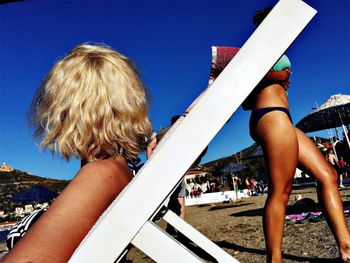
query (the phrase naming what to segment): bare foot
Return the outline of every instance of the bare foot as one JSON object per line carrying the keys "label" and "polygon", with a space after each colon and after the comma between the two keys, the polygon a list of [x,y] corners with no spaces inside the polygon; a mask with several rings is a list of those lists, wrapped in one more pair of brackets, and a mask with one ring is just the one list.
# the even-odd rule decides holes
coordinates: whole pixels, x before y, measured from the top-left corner
{"label": "bare foot", "polygon": [[339,249],[342,261],[345,263],[350,263],[350,243],[342,245]]}

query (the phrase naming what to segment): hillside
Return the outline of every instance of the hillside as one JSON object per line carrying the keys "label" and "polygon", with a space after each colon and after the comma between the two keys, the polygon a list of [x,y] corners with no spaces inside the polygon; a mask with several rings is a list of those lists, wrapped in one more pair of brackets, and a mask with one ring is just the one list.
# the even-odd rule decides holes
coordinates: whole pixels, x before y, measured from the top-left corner
{"label": "hillside", "polygon": [[16,204],[10,201],[10,198],[18,193],[36,185],[40,185],[44,187],[53,191],[58,192],[62,191],[69,182],[70,181],[50,179],[28,174],[28,173],[14,169],[13,171],[0,171],[0,210],[4,210],[8,211],[13,209]]}
{"label": "hillside", "polygon": [[[217,170],[231,162],[243,164],[246,168],[245,170],[239,173],[239,177],[254,176],[259,178],[264,177],[264,163],[263,159],[259,154],[260,152],[259,146],[255,143],[249,147],[242,150],[230,156],[222,158],[206,163],[201,166],[203,166],[213,173]],[[255,155],[256,152],[259,155],[257,156],[250,158],[251,155]]]}

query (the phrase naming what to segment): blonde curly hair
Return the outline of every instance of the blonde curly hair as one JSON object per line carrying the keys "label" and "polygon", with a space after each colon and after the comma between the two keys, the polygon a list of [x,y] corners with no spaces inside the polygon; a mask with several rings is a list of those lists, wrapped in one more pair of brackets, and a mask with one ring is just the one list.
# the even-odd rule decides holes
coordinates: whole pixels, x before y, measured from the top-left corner
{"label": "blonde curly hair", "polygon": [[73,155],[82,160],[93,161],[108,156],[118,155],[130,160],[136,158],[139,153],[144,150],[145,140],[150,137],[152,129],[148,116],[148,106],[146,89],[133,63],[126,57],[106,46],[100,45],[82,44],[71,50],[66,57],[56,63],[44,80],[33,100],[29,115],[30,124],[35,128],[34,137],[40,140],[40,147],[49,149],[52,153],[59,152],[63,158],[69,160]]}

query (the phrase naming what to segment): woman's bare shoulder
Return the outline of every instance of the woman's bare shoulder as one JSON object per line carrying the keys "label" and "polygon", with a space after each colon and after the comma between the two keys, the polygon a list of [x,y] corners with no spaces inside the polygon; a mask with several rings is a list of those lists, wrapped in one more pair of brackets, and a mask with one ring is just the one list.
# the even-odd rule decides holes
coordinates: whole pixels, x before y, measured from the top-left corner
{"label": "woman's bare shoulder", "polygon": [[116,158],[112,158],[101,160],[90,162],[83,166],[79,172],[100,173],[112,173],[125,172],[127,168],[127,164],[125,160],[124,159],[115,157]]}
{"label": "woman's bare shoulder", "polygon": [[85,165],[52,204],[50,208],[44,213],[21,240],[16,245],[13,250],[9,253],[4,262],[67,262],[70,257],[76,248],[100,216],[115,198],[131,180],[131,172],[128,168],[126,162],[121,159],[110,159],[93,162]]}
{"label": "woman's bare shoulder", "polygon": [[83,180],[87,180],[96,181],[96,183],[100,182],[103,184],[118,184],[119,187],[123,187],[131,180],[133,175],[128,166],[125,160],[121,158],[108,158],[110,159],[101,160],[89,163],[82,167],[78,173],[75,179],[80,180],[80,178]]}

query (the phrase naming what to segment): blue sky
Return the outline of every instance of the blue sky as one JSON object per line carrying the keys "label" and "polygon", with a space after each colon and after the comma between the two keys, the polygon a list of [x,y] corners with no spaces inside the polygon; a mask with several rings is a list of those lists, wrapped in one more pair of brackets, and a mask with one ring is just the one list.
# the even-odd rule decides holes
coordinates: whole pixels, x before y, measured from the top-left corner
{"label": "blue sky", "polygon": [[[0,5],[0,115],[0,163],[5,162],[20,170],[26,171],[39,176],[64,179],[71,179],[79,169],[79,163],[76,159],[66,162],[48,152],[40,151],[32,137],[26,122],[26,112],[37,87],[53,64],[75,45],[85,42],[101,42],[109,45],[133,59],[140,70],[143,78],[149,89],[150,95],[150,117],[155,130],[168,125],[172,116],[183,112],[202,90],[206,87],[211,63],[211,46],[220,45],[241,47],[254,30],[251,20],[254,12],[265,7],[275,5],[278,1],[266,0],[133,0],[128,1],[66,0],[37,0],[9,3]],[[320,106],[329,96],[340,93],[350,94],[350,25],[349,16],[350,0],[305,0],[319,12],[286,53],[291,60],[293,73],[289,93],[291,107],[291,114],[295,123],[310,112],[316,103]],[[248,133],[248,125],[249,113],[239,109],[230,121],[210,143],[208,152],[202,161],[205,162],[228,156],[242,149],[250,146],[253,142]],[[326,132],[319,133],[326,137]]]}

